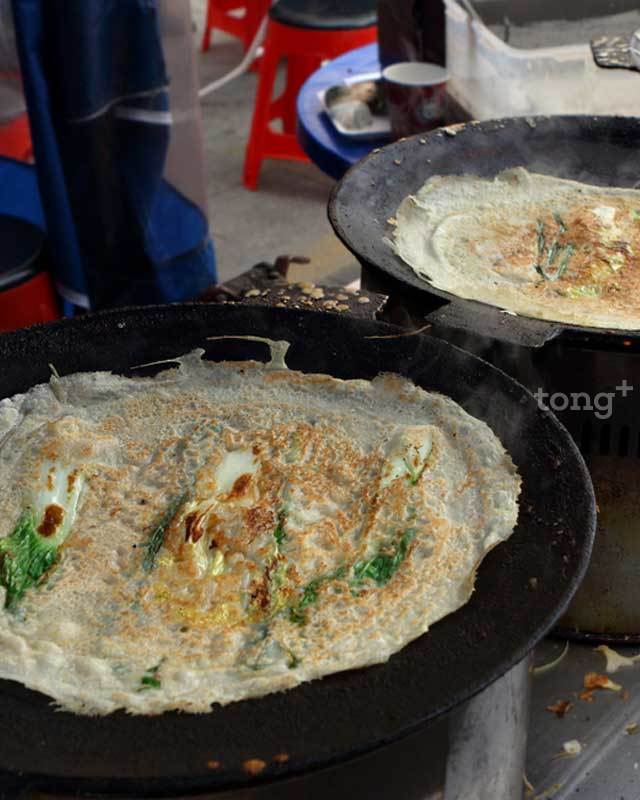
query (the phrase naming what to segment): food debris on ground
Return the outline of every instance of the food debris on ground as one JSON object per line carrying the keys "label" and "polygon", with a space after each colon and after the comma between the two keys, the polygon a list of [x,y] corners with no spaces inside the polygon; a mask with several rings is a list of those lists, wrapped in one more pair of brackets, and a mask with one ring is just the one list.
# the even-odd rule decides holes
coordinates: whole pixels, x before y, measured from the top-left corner
{"label": "food debris on ground", "polygon": [[559,792],[563,785],[562,783],[556,783],[544,790],[539,794],[534,797],[533,800],[550,800]]}
{"label": "food debris on ground", "polygon": [[606,663],[605,672],[610,674],[614,673],[620,669],[632,667],[637,663],[640,663],[640,654],[633,656],[624,656],[606,645],[602,645],[594,649],[595,651],[603,654],[606,659]]}
{"label": "food debris on ground", "polygon": [[539,675],[547,672],[559,665],[566,656],[569,650],[569,642],[567,641],[562,651],[558,657],[547,663],[537,667],[533,668],[532,673],[535,675]]}
{"label": "food debris on ground", "polygon": [[584,690],[579,694],[579,699],[586,702],[594,702],[594,690]]}
{"label": "food debris on ground", "polygon": [[575,740],[568,740],[562,744],[562,749],[552,757],[552,761],[574,758],[582,753],[582,746],[580,742],[574,739]]}
{"label": "food debris on ground", "polygon": [[558,700],[555,704],[547,706],[546,710],[555,714],[559,718],[563,718],[568,712],[572,708],[572,703],[567,700]]}
{"label": "food debris on ground", "polygon": [[605,675],[593,672],[589,672],[584,677],[584,688],[588,690],[603,689],[618,692],[622,690],[622,686],[613,682]]}
{"label": "food debris on ground", "polygon": [[569,757],[574,757],[580,755],[582,751],[582,746],[579,741],[574,739],[575,740],[570,740],[563,743],[563,752],[559,755]]}
{"label": "food debris on ground", "polygon": [[302,289],[302,293],[314,299],[320,299],[326,297],[323,289],[319,287],[312,285]]}
{"label": "food debris on ground", "polygon": [[640,727],[637,723],[633,722],[629,723],[625,726],[625,732],[629,735],[636,735],[639,731]]}

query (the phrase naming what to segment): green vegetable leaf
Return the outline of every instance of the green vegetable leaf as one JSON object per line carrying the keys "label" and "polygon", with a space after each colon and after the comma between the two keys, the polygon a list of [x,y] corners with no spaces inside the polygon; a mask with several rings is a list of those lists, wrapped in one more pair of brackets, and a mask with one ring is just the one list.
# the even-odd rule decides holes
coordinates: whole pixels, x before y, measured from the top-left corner
{"label": "green vegetable leaf", "polygon": [[157,677],[160,669],[165,660],[163,657],[158,664],[146,670],[140,681],[140,685],[138,689],[139,692],[151,689],[157,689],[161,688],[161,680]]}
{"label": "green vegetable leaf", "polygon": [[308,621],[305,611],[309,606],[317,602],[319,590],[323,584],[346,577],[348,570],[346,566],[341,566],[331,573],[317,577],[308,583],[304,588],[300,600],[293,606],[289,608],[289,620],[297,624],[304,624]]}
{"label": "green vegetable leaf", "polygon": [[566,271],[568,267],[570,260],[575,252],[575,246],[569,243],[565,248],[556,274],[554,280],[559,279]]}
{"label": "green vegetable leaf", "polygon": [[161,688],[161,681],[155,677],[148,675],[142,676],[140,690],[142,691],[147,689],[156,688]]}
{"label": "green vegetable leaf", "polygon": [[[574,244],[560,245],[557,237],[547,246],[544,221],[538,219],[537,226],[537,239],[538,259],[534,266],[535,270],[547,281],[557,281],[563,276],[576,249]],[[568,230],[560,215],[554,212],[553,217],[559,228],[559,235],[565,234]],[[549,271],[558,262],[555,272]]]}
{"label": "green vegetable leaf", "polygon": [[554,211],[553,216],[555,221],[559,227],[561,233],[567,233],[567,228],[559,213]]}
{"label": "green vegetable leaf", "polygon": [[419,468],[415,469],[408,459],[404,459],[404,463],[408,473],[408,479],[411,485],[416,485],[426,468],[426,460]]}
{"label": "green vegetable leaf", "polygon": [[557,240],[552,243],[552,244],[548,251],[546,261],[546,268],[548,268],[554,264],[556,257],[558,253],[559,247]]}
{"label": "green vegetable leaf", "polygon": [[56,561],[57,555],[57,548],[54,542],[38,534],[36,527],[36,520],[32,511],[24,511],[10,536],[0,540],[0,584],[6,588],[5,608],[13,608],[21,600],[27,590],[35,586]]}
{"label": "green vegetable leaf", "polygon": [[269,621],[286,607],[286,592],[288,585],[287,571],[288,567],[286,558],[278,552],[278,548],[275,544],[275,551],[268,561],[261,577],[252,584],[249,597],[250,615],[254,621]]}
{"label": "green vegetable leaf", "polygon": [[272,554],[267,561],[257,594],[251,595],[249,601],[253,608],[252,613],[253,618],[268,620],[280,612],[286,605],[286,591],[288,584],[287,572],[288,568],[286,555],[281,552],[281,548],[287,537],[285,526],[287,510],[284,506],[277,513],[277,525],[273,533],[273,547]]}
{"label": "green vegetable leaf", "polygon": [[167,509],[154,527],[148,540],[143,546],[146,550],[142,564],[144,570],[149,572],[154,569],[157,556],[164,543],[165,535],[168,527],[179,509],[184,503],[188,494],[185,493],[180,496],[172,500]]}
{"label": "green vegetable leaf", "polygon": [[378,553],[370,559],[357,562],[353,568],[354,580],[352,585],[357,585],[368,579],[372,580],[379,586],[386,584],[397,571],[407,555],[409,547],[415,536],[416,532],[415,528],[408,528],[403,533],[399,540]]}
{"label": "green vegetable leaf", "polygon": [[282,545],[286,537],[285,527],[286,515],[286,509],[282,508],[277,515],[277,526],[273,533],[273,536],[276,544],[276,548],[280,548]]}
{"label": "green vegetable leaf", "polygon": [[301,659],[297,656],[290,650],[287,648],[283,648],[286,653],[288,658],[287,665],[289,669],[294,669],[300,665]]}
{"label": "green vegetable leaf", "polygon": [[538,220],[537,225],[537,238],[538,256],[540,261],[543,257],[546,245],[545,232],[544,224],[542,220]]}
{"label": "green vegetable leaf", "polygon": [[597,297],[600,295],[600,291],[599,287],[590,285],[583,285],[581,286],[570,287],[566,290],[569,297]]}
{"label": "green vegetable leaf", "polygon": [[300,625],[306,624],[307,620],[306,614],[300,611],[299,611],[297,607],[291,607],[289,610],[289,620],[294,623]]}
{"label": "green vegetable leaf", "polygon": [[74,522],[84,483],[84,479],[79,469],[66,468],[46,461],[41,467],[41,484],[25,504],[25,509],[11,534],[0,541],[0,584],[6,588],[5,608],[12,608],[19,602],[28,590],[36,585],[57,560],[59,547],[64,543]]}

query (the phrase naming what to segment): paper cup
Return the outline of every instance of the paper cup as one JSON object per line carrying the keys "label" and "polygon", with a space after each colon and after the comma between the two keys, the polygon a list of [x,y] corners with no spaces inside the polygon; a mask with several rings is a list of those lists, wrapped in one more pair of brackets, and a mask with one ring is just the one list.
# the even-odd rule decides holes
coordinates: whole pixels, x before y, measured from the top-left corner
{"label": "paper cup", "polygon": [[446,69],[435,64],[420,62],[404,62],[391,65],[383,71],[383,75],[392,130],[395,137],[399,138],[426,131],[442,126],[446,121],[446,89],[448,77]]}

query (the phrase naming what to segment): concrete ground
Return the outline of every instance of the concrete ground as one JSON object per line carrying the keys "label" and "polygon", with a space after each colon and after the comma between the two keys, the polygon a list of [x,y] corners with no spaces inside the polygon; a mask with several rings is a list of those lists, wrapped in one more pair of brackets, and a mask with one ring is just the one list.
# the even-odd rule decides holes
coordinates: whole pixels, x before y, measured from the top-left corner
{"label": "concrete ground", "polygon": [[[216,248],[220,281],[225,281],[261,261],[272,261],[280,254],[307,256],[312,260],[309,267],[295,268],[295,277],[307,276],[311,280],[320,281],[332,272],[355,277],[357,269],[353,258],[335,237],[326,216],[327,201],[334,182],[313,165],[282,161],[265,161],[261,174],[258,193],[246,190],[241,183],[244,155],[253,108],[258,74],[252,72],[241,77],[204,99],[202,105],[205,139],[209,215]],[[224,74],[239,63],[243,54],[238,41],[216,31],[210,51],[199,56],[200,79],[202,86]],[[206,0],[192,0],[198,47]]]}

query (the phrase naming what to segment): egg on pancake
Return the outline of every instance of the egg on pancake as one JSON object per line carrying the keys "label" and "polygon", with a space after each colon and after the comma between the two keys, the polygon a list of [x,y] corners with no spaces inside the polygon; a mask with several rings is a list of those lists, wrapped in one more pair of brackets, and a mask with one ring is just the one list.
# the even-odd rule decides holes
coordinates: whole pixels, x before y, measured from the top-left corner
{"label": "egg on pancake", "polygon": [[404,199],[395,216],[397,224],[390,243],[396,253],[420,276],[439,289],[466,299],[481,301],[525,316],[586,326],[628,330],[640,329],[640,193],[636,190],[594,186],[532,173],[520,167],[502,172],[492,179],[466,175],[434,176],[417,193]]}
{"label": "egg on pancake", "polygon": [[129,378],[106,373],[70,374],[0,403],[0,678],[15,680],[50,696],[61,708],[87,714],[105,714],[122,707],[132,713],[153,714],[172,709],[202,713],[212,706],[281,690],[342,670],[382,662],[468,600],[478,566],[487,551],[510,536],[516,523],[520,478],[495,433],[448,398],[422,390],[405,378],[384,374],[372,381],[335,379],[253,362],[208,363],[199,350],[151,378]]}

